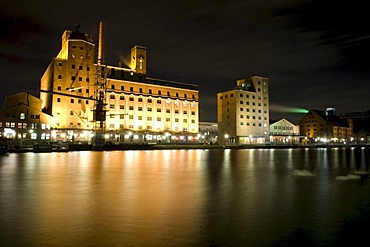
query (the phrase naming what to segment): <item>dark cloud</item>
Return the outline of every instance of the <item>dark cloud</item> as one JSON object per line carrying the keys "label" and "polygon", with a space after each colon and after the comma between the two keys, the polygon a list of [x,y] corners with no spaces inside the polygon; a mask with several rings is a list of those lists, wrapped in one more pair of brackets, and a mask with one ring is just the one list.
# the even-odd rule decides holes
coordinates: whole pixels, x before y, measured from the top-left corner
{"label": "dark cloud", "polygon": [[[37,87],[40,78],[53,57],[57,54],[60,48],[61,36],[65,29],[74,29],[73,23],[81,24],[80,31],[90,33],[97,41],[98,25],[101,20],[106,23],[106,53],[108,64],[114,65],[128,57],[131,47],[136,44],[146,46],[148,53],[148,75],[152,77],[197,84],[200,89],[200,121],[216,121],[216,94],[221,91],[231,89],[237,79],[257,75],[268,77],[270,81],[270,103],[287,107],[310,108],[322,109],[328,106],[336,107],[338,112],[368,110],[370,102],[365,93],[370,89],[369,76],[370,31],[367,27],[367,9],[357,0],[352,3],[323,0],[291,0],[275,1],[271,0],[253,1],[249,0],[213,1],[172,1],[168,0],[156,1],[121,1],[107,0],[103,3],[85,0],[79,1],[6,1],[2,7],[0,18],[3,32],[0,37],[0,81],[2,88],[9,88],[5,91],[22,88],[25,83]],[[276,118],[284,117],[287,113],[296,123],[302,115],[284,112],[282,108],[271,111],[271,117]]]}

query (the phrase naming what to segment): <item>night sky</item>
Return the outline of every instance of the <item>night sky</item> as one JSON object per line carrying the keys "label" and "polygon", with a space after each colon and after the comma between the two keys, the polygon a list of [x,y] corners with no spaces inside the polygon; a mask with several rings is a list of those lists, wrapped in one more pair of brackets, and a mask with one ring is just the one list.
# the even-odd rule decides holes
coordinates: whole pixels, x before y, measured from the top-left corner
{"label": "night sky", "polygon": [[93,1],[89,0],[73,1],[40,1],[0,0],[1,9],[0,58],[0,98],[10,94],[39,88],[40,79],[53,57],[57,55],[61,47],[61,37],[65,29],[75,30],[74,24],[80,24],[80,31],[92,34],[97,47],[99,22],[104,20],[106,28],[106,59],[108,65],[118,65],[119,61],[128,60],[131,48],[135,45],[145,46],[147,50],[147,76],[155,78],[188,83],[199,85],[200,95],[200,121],[217,121],[216,93],[234,88],[236,80],[256,75],[270,78],[270,117],[276,120],[284,117],[296,124],[304,115],[290,112],[295,108],[323,110],[327,107],[335,107],[338,113],[370,110],[370,59],[370,41],[369,14],[364,1],[325,1],[268,0],[188,1],[166,0],[162,1],[118,0]]}

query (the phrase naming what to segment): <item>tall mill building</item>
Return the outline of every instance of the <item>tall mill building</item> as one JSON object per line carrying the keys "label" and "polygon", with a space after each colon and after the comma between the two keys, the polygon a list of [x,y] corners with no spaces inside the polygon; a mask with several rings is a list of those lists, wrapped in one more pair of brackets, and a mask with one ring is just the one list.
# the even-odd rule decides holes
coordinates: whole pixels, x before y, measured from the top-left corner
{"label": "tall mill building", "polygon": [[268,78],[254,76],[250,78],[238,80],[236,87],[230,90],[218,93],[217,98],[218,133],[219,135],[218,139],[220,143],[251,144],[262,144],[269,140],[269,101]]}
{"label": "tall mill building", "polygon": [[100,24],[97,62],[95,55],[96,48],[91,35],[75,31],[65,31],[62,36],[62,46],[60,52],[50,63],[41,80],[40,91],[43,111],[54,117],[51,124],[52,136],[56,139],[71,139],[75,141],[85,141],[97,131],[104,131],[106,139],[117,142],[146,141],[189,141],[197,137],[199,119],[199,91],[197,85],[152,78],[147,76],[147,52],[145,47],[135,45],[131,50],[131,62],[129,67],[113,66],[105,64],[104,35],[104,22]]}

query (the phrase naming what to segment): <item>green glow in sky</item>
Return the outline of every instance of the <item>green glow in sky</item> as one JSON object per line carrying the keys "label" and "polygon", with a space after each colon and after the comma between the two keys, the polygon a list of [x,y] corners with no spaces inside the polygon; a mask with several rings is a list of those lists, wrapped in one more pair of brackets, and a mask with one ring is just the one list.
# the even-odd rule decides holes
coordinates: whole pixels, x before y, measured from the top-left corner
{"label": "green glow in sky", "polygon": [[270,105],[270,110],[276,112],[282,112],[297,113],[301,113],[305,114],[309,112],[307,109],[294,107],[285,106],[277,105]]}

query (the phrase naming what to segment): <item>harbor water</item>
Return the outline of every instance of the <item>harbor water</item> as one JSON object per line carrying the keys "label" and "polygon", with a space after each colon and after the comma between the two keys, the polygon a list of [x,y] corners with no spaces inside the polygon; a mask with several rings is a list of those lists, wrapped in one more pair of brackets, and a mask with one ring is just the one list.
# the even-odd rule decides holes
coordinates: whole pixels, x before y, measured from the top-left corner
{"label": "harbor water", "polygon": [[355,246],[368,241],[370,218],[370,180],[365,175],[369,168],[368,148],[297,148],[293,149],[258,149],[176,150],[89,151],[54,153],[12,153],[0,156],[0,246],[178,246]]}

